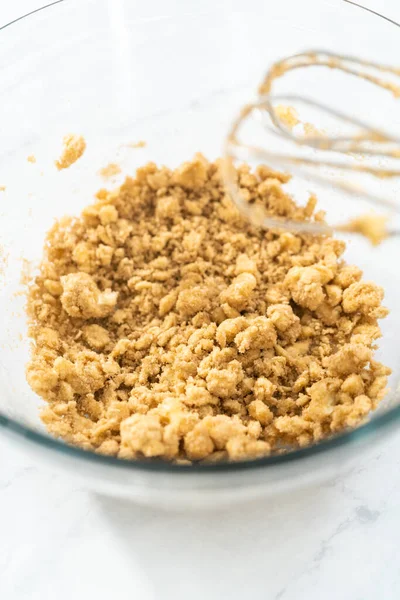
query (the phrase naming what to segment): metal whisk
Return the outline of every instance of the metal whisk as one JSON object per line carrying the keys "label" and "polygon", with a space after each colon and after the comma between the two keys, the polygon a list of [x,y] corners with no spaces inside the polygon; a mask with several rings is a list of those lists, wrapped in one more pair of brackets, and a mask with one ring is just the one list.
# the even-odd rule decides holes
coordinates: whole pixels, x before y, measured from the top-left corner
{"label": "metal whisk", "polygon": [[[400,203],[387,191],[382,192],[385,183],[400,177],[400,138],[344,112],[313,99],[300,95],[276,96],[273,91],[274,83],[291,71],[313,67],[324,67],[328,69],[337,70],[367,82],[390,93],[396,98],[400,98],[400,69],[349,56],[339,55],[324,51],[307,51],[284,59],[272,65],[260,87],[254,101],[244,107],[233,123],[225,142],[225,182],[233,199],[238,207],[253,223],[266,228],[283,228],[290,231],[324,234],[341,227],[332,227],[320,222],[301,222],[273,217],[259,207],[248,203],[242,196],[235,182],[232,168],[234,161],[260,162],[330,187],[338,189],[344,194],[361,198],[378,207],[394,212],[400,212]],[[277,108],[283,104],[302,104],[307,109],[318,110],[326,116],[354,129],[353,133],[333,136],[318,131],[311,127],[308,133],[300,134],[285,122]],[[242,141],[242,134],[249,122],[255,120],[265,136],[262,146]],[[375,186],[371,184],[371,179],[375,179]]]}

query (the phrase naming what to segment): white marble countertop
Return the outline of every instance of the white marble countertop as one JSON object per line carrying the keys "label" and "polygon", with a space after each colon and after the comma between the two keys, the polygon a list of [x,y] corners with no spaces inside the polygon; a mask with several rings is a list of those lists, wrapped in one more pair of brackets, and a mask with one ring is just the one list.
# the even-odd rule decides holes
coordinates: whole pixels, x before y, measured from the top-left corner
{"label": "white marble countertop", "polygon": [[[82,599],[86,596],[100,600],[127,596],[135,600],[184,600],[260,598],[269,600],[330,599],[353,600],[398,599],[400,589],[400,431],[367,460],[360,456],[358,465],[351,473],[328,484],[293,494],[289,497],[241,505],[228,511],[171,513],[97,496],[80,489],[62,473],[50,473],[38,467],[28,455],[22,453],[6,440],[0,438],[0,598],[7,600]],[[1,8],[0,25],[43,4],[36,0],[15,0]],[[395,6],[397,0],[385,1],[385,7]],[[364,2],[373,8],[378,3]]]}
{"label": "white marble countertop", "polygon": [[91,494],[77,487],[63,474],[49,473],[36,466],[28,456],[16,451],[9,443],[0,440],[0,597],[9,600],[80,599],[86,596],[100,600],[127,596],[139,600],[195,600],[227,598],[262,598],[278,600],[318,599],[331,600],[354,600],[397,599],[400,588],[400,477],[400,432],[366,462],[360,457],[359,464],[351,473],[328,484],[280,498],[241,505],[229,510],[177,513],[165,512]]}

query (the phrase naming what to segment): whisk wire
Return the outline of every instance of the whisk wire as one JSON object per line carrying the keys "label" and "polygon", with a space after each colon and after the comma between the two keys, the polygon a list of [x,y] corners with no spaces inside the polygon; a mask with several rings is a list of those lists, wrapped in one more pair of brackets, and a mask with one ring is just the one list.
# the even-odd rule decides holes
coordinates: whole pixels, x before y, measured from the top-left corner
{"label": "whisk wire", "polygon": [[[379,87],[391,93],[396,98],[400,98],[400,85],[385,76],[400,77],[400,69],[389,65],[383,65],[367,60],[320,50],[310,50],[283,59],[272,65],[259,88],[257,97],[252,103],[244,107],[233,123],[225,142],[225,153],[228,163],[237,160],[262,161],[279,168],[289,168],[290,172],[311,179],[319,184],[335,188],[351,196],[361,197],[371,203],[395,211],[400,211],[399,202],[387,194],[375,193],[370,187],[350,180],[343,180],[343,175],[369,176],[386,180],[400,177],[398,162],[400,158],[400,137],[373,126],[361,119],[316,100],[299,95],[274,96],[272,90],[274,81],[291,71],[302,68],[321,67],[338,70]],[[287,126],[277,111],[278,101],[284,101],[308,106],[355,128],[356,133],[351,135],[329,135],[322,132],[302,135]],[[238,208],[254,223],[268,228],[279,227],[294,231],[326,233],[332,229],[323,223],[290,221],[273,218],[265,212],[261,214],[260,209],[244,201],[235,182],[230,168],[225,168],[225,181]],[[268,147],[250,144],[242,141],[241,135],[244,125],[255,118],[260,121],[265,132],[271,136]],[[287,152],[273,149],[274,138],[291,145]],[[362,164],[356,159],[361,155],[369,158],[371,164]],[[383,168],[382,159],[396,163]],[[336,178],[331,177],[336,173]]]}

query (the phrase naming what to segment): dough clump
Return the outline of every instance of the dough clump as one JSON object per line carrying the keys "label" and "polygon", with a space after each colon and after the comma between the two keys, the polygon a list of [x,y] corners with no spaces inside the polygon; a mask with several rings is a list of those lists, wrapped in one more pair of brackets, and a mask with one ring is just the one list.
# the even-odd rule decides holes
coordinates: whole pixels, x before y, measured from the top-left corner
{"label": "dough clump", "polygon": [[64,147],[60,158],[55,161],[55,164],[58,170],[69,168],[73,164],[82,156],[86,148],[86,143],[85,139],[81,136],[73,134],[68,134],[64,136],[63,143]]}

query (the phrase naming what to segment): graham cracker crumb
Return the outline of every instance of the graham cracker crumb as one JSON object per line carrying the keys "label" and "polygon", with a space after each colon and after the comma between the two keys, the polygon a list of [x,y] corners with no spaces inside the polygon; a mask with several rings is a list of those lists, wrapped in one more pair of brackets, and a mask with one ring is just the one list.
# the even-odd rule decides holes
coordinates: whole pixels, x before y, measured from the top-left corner
{"label": "graham cracker crumb", "polygon": [[[343,261],[344,242],[327,236],[311,236],[257,228],[243,218],[227,196],[221,178],[219,162],[211,163],[198,154],[193,161],[172,170],[149,163],[113,191],[99,190],[95,204],[87,207],[78,218],[62,218],[48,233],[40,271],[29,291],[28,308],[33,352],[26,371],[29,384],[47,403],[41,417],[51,433],[82,448],[125,459],[160,458],[178,463],[252,459],[290,447],[301,447],[362,422],[384,397],[389,369],[373,359],[380,332],[378,320],[388,313],[381,305],[384,291],[376,284],[363,281],[361,271]],[[244,164],[235,173],[243,194],[272,214],[300,220],[313,220],[315,197],[302,209],[281,187],[288,177],[262,166],[254,172]]]}
{"label": "graham cracker crumb", "polygon": [[27,161],[30,163],[36,163],[36,157],[32,154],[27,157]]}
{"label": "graham cracker crumb", "polygon": [[54,162],[58,170],[68,168],[78,160],[83,154],[86,148],[86,142],[84,138],[80,136],[73,134],[69,134],[63,137],[63,143],[64,146],[63,151],[59,159]]}
{"label": "graham cracker crumb", "polygon": [[5,185],[1,185],[0,187],[0,191],[6,191],[6,186]]}

